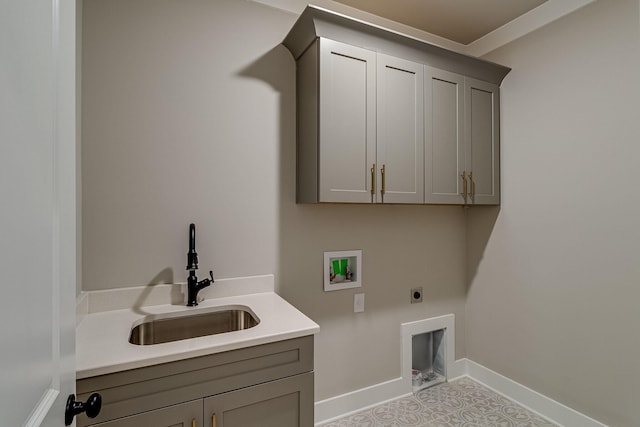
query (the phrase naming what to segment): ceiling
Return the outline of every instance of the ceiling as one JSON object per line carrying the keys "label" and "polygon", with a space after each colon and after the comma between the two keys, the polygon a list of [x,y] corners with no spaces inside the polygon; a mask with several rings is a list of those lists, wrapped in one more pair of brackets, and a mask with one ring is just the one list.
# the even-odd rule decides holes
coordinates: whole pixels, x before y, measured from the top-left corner
{"label": "ceiling", "polygon": [[335,1],[360,10],[380,16],[465,45],[469,44],[521,16],[546,2],[548,0],[335,0]]}

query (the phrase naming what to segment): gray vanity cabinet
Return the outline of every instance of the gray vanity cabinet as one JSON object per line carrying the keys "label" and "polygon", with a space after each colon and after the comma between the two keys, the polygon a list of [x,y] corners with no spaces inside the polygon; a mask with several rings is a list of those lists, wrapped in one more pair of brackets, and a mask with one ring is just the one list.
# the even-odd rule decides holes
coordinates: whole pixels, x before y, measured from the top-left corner
{"label": "gray vanity cabinet", "polygon": [[96,427],[140,427],[144,426],[163,427],[200,427],[204,425],[202,419],[202,400],[197,400],[139,414],[97,424]]}
{"label": "gray vanity cabinet", "polygon": [[205,422],[214,427],[290,427],[310,426],[314,424],[312,406],[302,404],[313,400],[313,375],[308,373],[218,395],[204,399],[204,416]]}
{"label": "gray vanity cabinet", "polygon": [[77,427],[94,426],[104,427],[163,426],[214,427],[231,426],[312,426],[314,401],[313,390],[313,335],[204,356],[77,380],[78,400],[86,400],[91,393],[96,392],[102,394],[102,409],[98,417],[89,420],[84,413],[77,417]]}

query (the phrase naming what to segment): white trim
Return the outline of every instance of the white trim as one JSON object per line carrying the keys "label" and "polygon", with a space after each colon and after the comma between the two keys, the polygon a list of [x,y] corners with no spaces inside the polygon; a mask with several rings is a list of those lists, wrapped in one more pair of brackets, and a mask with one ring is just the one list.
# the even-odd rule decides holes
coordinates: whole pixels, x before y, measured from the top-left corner
{"label": "white trim", "polygon": [[448,369],[447,374],[447,381],[450,382],[455,380],[461,377],[468,376],[467,369],[467,359],[459,359],[454,362]]}
{"label": "white trim", "polygon": [[[51,311],[52,351],[51,376],[51,383],[52,389],[46,391],[36,407],[36,411],[41,407],[42,401],[54,391],[56,395],[61,386],[61,373],[60,369],[61,349],[60,345],[62,308],[61,303],[62,297],[62,283],[63,258],[62,253],[63,249],[63,239],[61,235],[62,219],[61,211],[64,207],[63,195],[61,186],[63,177],[61,168],[63,160],[62,156],[63,132],[61,101],[62,80],[61,71],[62,65],[60,37],[60,5],[59,0],[51,0],[52,32],[52,62],[54,78],[54,85],[52,109],[52,174],[51,191],[52,201],[51,224],[51,252],[52,256],[51,275],[52,300]],[[40,425],[47,413],[45,412],[36,425]]]}
{"label": "white trim", "polygon": [[42,423],[44,419],[48,414],[54,403],[60,391],[49,387],[43,394],[39,401],[34,408],[24,425],[26,427],[39,427]]}
{"label": "white trim", "polygon": [[309,2],[302,0],[247,0],[252,2],[258,3],[290,13],[299,16],[302,12]]}
{"label": "white trim", "polygon": [[[447,366],[447,380],[451,381],[466,376],[513,401],[526,409],[543,417],[562,427],[607,427],[607,426],[581,413],[468,359],[462,358]],[[411,385],[407,388],[406,379],[401,378],[396,379],[377,384],[327,399],[315,403],[315,424],[317,425],[347,416],[386,402],[410,395]]]}
{"label": "white trim", "polygon": [[382,404],[411,394],[411,386],[407,389],[405,382],[403,378],[398,378],[377,384],[317,402],[315,404],[315,423],[316,425],[334,420],[368,408]]}
{"label": "white trim", "polygon": [[76,328],[85,318],[89,312],[89,292],[82,292],[76,296]]}
{"label": "white trim", "polygon": [[535,391],[483,366],[477,363],[467,359],[466,361],[467,369],[467,375],[474,380],[484,385],[490,389],[514,401],[525,408],[544,417],[561,426],[570,427],[607,427],[607,426],[581,413]]}
{"label": "white trim", "polygon": [[479,57],[484,55],[521,37],[538,29],[591,3],[596,0],[548,0],[548,1],[502,26],[486,35],[474,41],[467,45],[465,50],[468,55]]}
{"label": "white trim", "polygon": [[451,370],[455,361],[455,317],[452,313],[443,316],[411,322],[401,324],[401,344],[402,342],[401,371],[402,379],[408,393],[412,391],[411,377],[412,361],[412,336],[441,329],[445,329],[445,375],[449,379]]}

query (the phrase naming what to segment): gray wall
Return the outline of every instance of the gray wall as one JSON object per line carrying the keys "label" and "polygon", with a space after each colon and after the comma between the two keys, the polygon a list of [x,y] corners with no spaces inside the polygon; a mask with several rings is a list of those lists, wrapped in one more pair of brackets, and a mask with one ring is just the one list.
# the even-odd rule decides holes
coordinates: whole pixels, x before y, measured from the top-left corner
{"label": "gray wall", "polygon": [[[637,302],[640,298],[640,211],[637,188],[640,130],[637,74],[640,69],[638,1],[601,0],[490,54],[488,59],[514,67],[502,85],[502,207],[464,210],[453,207],[298,205],[294,204],[295,115],[294,62],[279,44],[296,17],[254,3],[237,1],[84,0],[82,145],[83,291],[164,282],[184,282],[188,223],[196,222],[201,268],[212,267],[219,278],[275,272],[280,293],[321,325],[316,352],[316,396],[319,400],[400,376],[399,323],[452,312],[456,314],[457,358],[467,357],[597,419],[615,426],[640,425],[636,409],[640,376],[640,331]],[[362,248],[366,313],[352,314],[354,290],[322,293],[322,251]],[[409,305],[408,289],[419,284],[425,287],[425,304]]]}
{"label": "gray wall", "polygon": [[[397,206],[295,205],[295,63],[280,43],[297,17],[251,2],[232,0],[85,0],[83,20],[82,200],[83,224],[82,289],[86,291],[158,283],[185,282],[188,223],[195,222],[201,270],[212,268],[218,278],[275,273],[279,293],[322,326],[316,341],[316,400],[324,399],[400,376],[400,323],[450,313],[456,314],[456,358],[465,356],[465,211],[457,207]],[[363,288],[326,293],[322,291],[322,251],[363,249]],[[410,305],[409,289],[419,285],[425,288],[425,303]],[[366,313],[353,314],[353,293],[366,293]]]}
{"label": "gray wall", "polygon": [[467,301],[466,349],[468,358],[612,426],[639,426],[640,378],[640,249],[638,170],[640,155],[640,59],[639,2],[635,0],[600,0],[489,55],[488,59],[514,67],[502,84],[502,204],[500,209],[473,209],[468,213],[469,287]]}

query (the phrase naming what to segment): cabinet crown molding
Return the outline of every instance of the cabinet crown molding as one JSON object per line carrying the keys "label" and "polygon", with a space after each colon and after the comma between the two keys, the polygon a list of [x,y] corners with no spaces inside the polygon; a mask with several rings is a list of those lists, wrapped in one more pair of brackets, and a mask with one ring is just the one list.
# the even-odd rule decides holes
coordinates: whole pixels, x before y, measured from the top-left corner
{"label": "cabinet crown molding", "polygon": [[461,74],[494,84],[499,86],[506,75],[510,72],[511,68],[474,57],[454,52],[409,35],[316,6],[309,5],[304,10],[282,43],[292,54],[297,61],[316,38],[323,37],[382,53],[429,65],[441,69]]}

